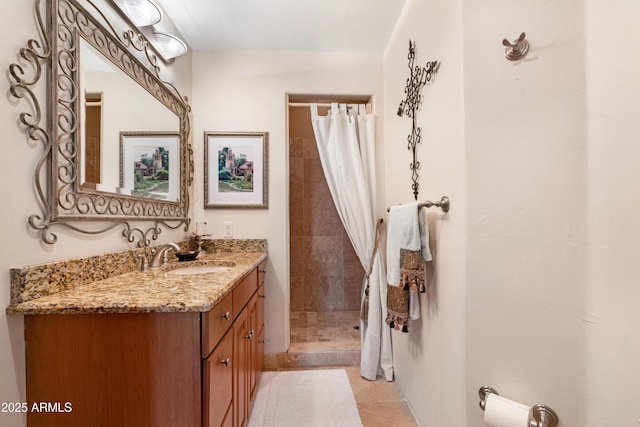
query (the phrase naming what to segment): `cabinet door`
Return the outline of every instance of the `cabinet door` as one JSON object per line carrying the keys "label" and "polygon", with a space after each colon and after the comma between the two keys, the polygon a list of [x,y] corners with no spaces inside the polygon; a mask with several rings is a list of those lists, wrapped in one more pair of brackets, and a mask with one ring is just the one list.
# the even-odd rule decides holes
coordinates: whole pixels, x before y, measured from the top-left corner
{"label": "cabinet door", "polygon": [[233,354],[233,328],[223,338],[208,358],[204,360],[203,365],[204,386],[203,413],[204,425],[208,427],[232,426],[233,417],[233,369],[235,362],[235,358]]}
{"label": "cabinet door", "polygon": [[[200,355],[200,313],[174,313],[63,314],[25,315],[25,344],[26,402],[49,402],[62,408],[61,413],[30,411],[26,414],[28,426],[67,427],[105,426],[202,427],[202,359]],[[70,412],[64,412],[66,401],[72,405]]]}
{"label": "cabinet door", "polygon": [[262,286],[264,283],[265,277],[266,271],[267,273],[266,266],[266,261],[263,261],[258,267],[258,287]]}
{"label": "cabinet door", "polygon": [[248,349],[249,353],[248,385],[249,389],[249,403],[253,402],[254,397],[257,390],[257,371],[258,333],[260,332],[258,322],[258,295],[256,292],[251,299],[247,307],[249,319],[249,330],[247,336],[249,343]]}
{"label": "cabinet door", "polygon": [[249,340],[247,339],[249,330],[249,320],[246,308],[240,312],[233,326],[234,339],[233,348],[233,356],[235,364],[233,371],[234,401],[234,405],[235,419],[234,426],[239,427],[243,427],[246,423],[247,419],[248,393],[248,376],[249,362],[248,358],[249,352]]}
{"label": "cabinet door", "polygon": [[256,308],[256,320],[257,328],[256,333],[259,335],[262,331],[264,326],[265,306],[265,301],[266,297],[265,290],[265,286],[263,285],[258,288],[257,295],[258,299],[256,303],[257,307]]}
{"label": "cabinet door", "polygon": [[259,287],[257,294],[258,298],[256,304],[256,324],[257,338],[256,342],[257,348],[256,352],[254,368],[256,375],[256,389],[259,385],[264,365],[264,356],[266,339],[265,338],[264,316],[265,310],[265,286],[263,285]]}

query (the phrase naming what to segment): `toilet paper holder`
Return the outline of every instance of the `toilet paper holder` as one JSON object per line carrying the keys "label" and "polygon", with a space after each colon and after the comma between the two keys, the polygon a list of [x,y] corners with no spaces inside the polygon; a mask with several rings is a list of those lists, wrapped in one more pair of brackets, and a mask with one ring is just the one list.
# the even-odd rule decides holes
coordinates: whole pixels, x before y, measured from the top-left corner
{"label": "toilet paper holder", "polygon": [[[542,404],[536,404],[530,408],[527,427],[556,427],[559,421],[558,417],[554,410],[546,405]],[[489,386],[484,386],[479,389],[479,395],[480,399],[479,406],[484,411],[486,405],[487,395],[491,393],[498,395],[500,394],[493,388]]]}

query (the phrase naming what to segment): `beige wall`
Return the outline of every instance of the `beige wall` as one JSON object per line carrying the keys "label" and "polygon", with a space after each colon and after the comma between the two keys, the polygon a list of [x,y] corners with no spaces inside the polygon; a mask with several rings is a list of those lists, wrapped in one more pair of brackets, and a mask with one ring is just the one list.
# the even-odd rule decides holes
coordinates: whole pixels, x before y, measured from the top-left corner
{"label": "beige wall", "polygon": [[[465,120],[467,163],[467,312],[466,349],[468,426],[481,426],[482,413],[477,409],[477,389],[484,384],[492,386],[505,396],[528,404],[547,403],[559,413],[564,426],[584,425],[585,328],[583,323],[586,283],[586,136],[584,25],[582,1],[543,3],[535,1],[512,2],[494,0],[482,2],[463,1]],[[523,62],[511,63],[504,58],[503,38],[516,38],[524,30],[531,43],[531,50]]]}
{"label": "beige wall", "polygon": [[640,193],[637,189],[640,181],[640,123],[638,116],[640,101],[640,86],[637,79],[640,74],[640,60],[637,55],[628,55],[628,49],[640,43],[640,27],[638,23],[640,3],[630,0],[619,0],[608,2],[585,0],[586,38],[588,138],[587,160],[588,168],[588,190],[587,199],[588,215],[586,307],[581,321],[586,331],[586,380],[587,390],[585,407],[587,427],[640,425],[640,390],[636,384],[640,374],[640,325],[638,265],[640,265],[640,232],[637,216],[640,206]]}
{"label": "beige wall", "polygon": [[427,61],[438,60],[441,64],[437,75],[422,89],[423,101],[417,115],[417,125],[422,128],[423,138],[417,149],[418,159],[421,163],[419,200],[439,200],[444,194],[451,199],[451,211],[445,215],[435,207],[429,211],[433,274],[428,294],[421,294],[422,320],[412,322],[409,334],[392,331],[396,380],[414,413],[423,426],[465,426],[464,410],[465,374],[465,265],[466,250],[465,231],[466,207],[462,56],[461,2],[408,0],[384,55],[385,124],[384,141],[384,197],[388,206],[413,201],[409,164],[412,158],[406,142],[412,126],[411,118],[396,116],[399,103],[404,97],[405,84],[409,74],[407,57],[409,38],[416,43],[416,66],[424,66]]}
{"label": "beige wall", "polygon": [[[233,221],[234,236],[240,238],[267,238],[269,255],[266,282],[266,324],[267,352],[283,352],[289,348],[289,314],[288,189],[288,147],[286,94],[373,95],[376,102],[381,102],[382,88],[382,61],[380,55],[367,55],[315,53],[251,52],[194,52],[193,75],[194,95],[193,99],[194,121],[193,126],[196,175],[195,180],[196,205],[194,215],[196,221],[207,221],[210,232],[221,238],[224,221]],[[203,135],[204,131],[269,131],[269,210],[218,209],[203,209]]]}
{"label": "beige wall", "polygon": [[[553,3],[496,1],[424,2],[408,1],[393,39],[385,53],[385,136],[387,200],[391,205],[397,197],[395,184],[407,186],[408,174],[393,176],[397,163],[389,151],[404,133],[395,124],[393,94],[399,94],[404,70],[398,69],[409,37],[418,40],[418,57],[424,61],[440,56],[443,67],[431,87],[427,87],[418,123],[437,134],[455,122],[464,138],[462,154],[448,154],[454,167],[433,178],[423,169],[423,188],[430,183],[429,198],[457,189],[454,178],[463,173],[462,205],[452,196],[452,210],[446,222],[430,226],[443,231],[434,240],[438,251],[434,262],[437,311],[406,337],[396,337],[394,344],[397,382],[422,425],[483,425],[476,392],[481,385],[491,385],[509,397],[526,403],[547,403],[559,413],[562,426],[636,425],[640,396],[633,382],[639,377],[638,290],[634,267],[638,264],[638,235],[633,216],[640,206],[640,197],[632,190],[639,177],[638,121],[633,117],[640,95],[636,78],[640,62],[626,51],[639,39],[636,2],[620,1],[605,5],[591,0]],[[526,60],[514,64],[503,59],[502,38],[514,39],[524,30],[532,46]],[[440,146],[426,137],[419,155],[427,169],[456,146],[454,137]],[[437,87],[445,86],[444,77],[452,73],[461,80],[444,89],[450,96],[438,100]],[[462,230],[467,235],[457,240],[444,234],[449,226]],[[443,50],[458,34],[463,36],[459,46],[451,48],[463,58]],[[459,326],[459,313],[463,313],[464,323],[456,332],[446,328],[447,323]],[[450,119],[437,120],[438,110],[446,110]],[[456,248],[450,254],[439,248],[446,244]],[[458,408],[464,413],[459,420],[450,414]],[[446,300],[444,288],[456,298]],[[464,389],[464,396],[449,392]],[[461,115],[453,105],[464,106]],[[460,282],[443,275],[462,278]]]}

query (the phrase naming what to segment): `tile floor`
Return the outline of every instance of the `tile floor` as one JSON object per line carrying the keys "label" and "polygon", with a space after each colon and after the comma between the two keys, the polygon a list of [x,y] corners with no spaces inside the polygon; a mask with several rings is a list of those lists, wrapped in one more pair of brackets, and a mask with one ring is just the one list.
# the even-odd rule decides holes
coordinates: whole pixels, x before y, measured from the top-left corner
{"label": "tile floor", "polygon": [[418,425],[404,400],[398,391],[395,382],[389,382],[380,377],[373,381],[366,380],[360,376],[359,367],[345,367],[352,389],[360,415],[363,427],[418,427]]}
{"label": "tile floor", "polygon": [[361,418],[364,427],[414,427],[418,426],[406,403],[398,391],[395,382],[388,382],[379,376],[374,382],[362,378],[359,373],[360,345],[360,331],[352,327],[359,324],[359,311],[347,311],[345,312],[291,312],[291,347],[289,352],[279,355],[270,368],[265,365],[266,369],[280,370],[285,369],[314,369],[335,366],[345,369],[348,375]]}
{"label": "tile floor", "polygon": [[[347,373],[363,427],[419,427],[408,406],[398,391],[395,382],[389,382],[380,376],[373,382],[360,377],[359,367],[348,367],[340,366],[335,369],[344,369]],[[314,367],[304,369],[332,369],[327,367]]]}
{"label": "tile floor", "polygon": [[337,311],[333,312],[290,312],[290,324],[291,346],[294,349],[302,349],[333,350],[337,349],[346,350],[350,350],[359,349],[360,341],[360,331],[352,327],[360,325],[359,315],[359,311]]}
{"label": "tile floor", "polygon": [[352,327],[359,324],[359,312],[353,311],[346,312],[291,312],[291,342],[289,351],[282,353],[265,354],[264,365],[266,370],[293,369],[298,368],[340,366],[360,366],[360,331]]}

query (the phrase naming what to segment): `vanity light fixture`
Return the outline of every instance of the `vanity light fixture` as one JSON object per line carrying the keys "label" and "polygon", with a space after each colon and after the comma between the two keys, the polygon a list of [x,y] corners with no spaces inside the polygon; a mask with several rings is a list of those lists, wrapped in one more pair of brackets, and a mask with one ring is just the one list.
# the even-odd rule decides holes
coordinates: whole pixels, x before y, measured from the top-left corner
{"label": "vanity light fixture", "polygon": [[132,23],[138,27],[142,27],[154,25],[160,22],[162,18],[162,12],[159,6],[153,0],[113,0],[116,4],[129,19]]}
{"label": "vanity light fixture", "polygon": [[187,46],[181,39],[174,35],[159,31],[153,31],[156,39],[153,44],[163,58],[167,60],[181,56],[187,53]]}
{"label": "vanity light fixture", "polygon": [[175,29],[169,17],[164,15],[162,8],[157,3],[152,0],[111,0],[112,3],[120,10],[121,14],[145,36],[158,55],[166,62],[183,55],[187,53],[188,48],[184,41],[174,34]]}

